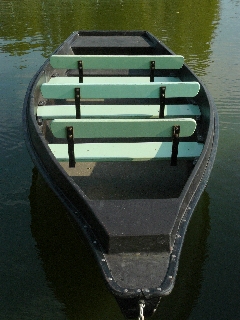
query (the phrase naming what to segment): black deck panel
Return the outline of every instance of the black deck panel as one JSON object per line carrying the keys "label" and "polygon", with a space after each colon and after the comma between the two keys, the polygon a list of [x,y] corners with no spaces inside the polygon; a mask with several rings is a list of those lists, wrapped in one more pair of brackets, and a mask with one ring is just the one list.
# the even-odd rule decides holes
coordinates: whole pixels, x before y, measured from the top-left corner
{"label": "black deck panel", "polygon": [[[176,199],[165,199],[153,201],[149,199],[130,200],[94,201],[91,202],[91,206],[104,231],[102,235],[102,243],[108,241],[107,245],[109,253],[128,252],[169,252],[171,244],[170,241],[170,236],[175,222],[179,204],[177,197]],[[172,210],[173,207],[177,209]]]}
{"label": "black deck panel", "polygon": [[72,45],[72,47],[99,47],[99,43],[101,43],[101,47],[128,47],[126,46],[133,47],[141,47],[148,48],[153,46],[154,44],[149,41],[150,40],[145,37],[139,36],[140,37],[128,36],[111,36],[107,38],[106,37],[98,36],[79,36],[76,40]]}
{"label": "black deck panel", "polygon": [[[166,252],[156,253],[151,254],[151,259],[149,259],[149,253],[129,253],[113,254],[105,255],[107,259],[110,268],[115,279],[122,288],[134,288],[132,289],[141,288],[153,288],[161,285],[164,280],[168,268],[170,257],[170,253]],[[148,270],[148,276],[146,276],[146,270]]]}
{"label": "black deck panel", "polygon": [[89,33],[85,32],[87,33],[80,34],[71,46],[74,54],[151,54],[156,46],[156,42],[149,37],[147,33],[143,32],[139,32],[137,36],[134,33],[129,35],[124,35],[123,31],[119,36],[110,33],[106,38],[106,33],[101,33],[97,35],[94,33]]}

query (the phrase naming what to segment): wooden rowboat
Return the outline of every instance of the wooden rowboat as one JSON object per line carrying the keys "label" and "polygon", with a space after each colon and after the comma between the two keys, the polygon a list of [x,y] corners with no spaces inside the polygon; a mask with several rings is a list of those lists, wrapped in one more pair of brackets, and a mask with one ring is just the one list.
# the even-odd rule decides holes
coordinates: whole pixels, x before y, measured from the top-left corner
{"label": "wooden rowboat", "polygon": [[152,316],[162,296],[169,294],[173,288],[185,233],[191,216],[208,180],[216,154],[218,139],[218,118],[214,103],[203,84],[186,65],[182,56],[173,54],[167,47],[148,32],[138,31],[129,32],[106,31],[80,31],[72,34],[42,66],[31,81],[26,94],[23,111],[23,121],[26,144],[36,167],[66,207],[71,220],[85,239],[94,254],[108,287],[114,295],[124,315],[128,318],[134,318],[140,315]]}

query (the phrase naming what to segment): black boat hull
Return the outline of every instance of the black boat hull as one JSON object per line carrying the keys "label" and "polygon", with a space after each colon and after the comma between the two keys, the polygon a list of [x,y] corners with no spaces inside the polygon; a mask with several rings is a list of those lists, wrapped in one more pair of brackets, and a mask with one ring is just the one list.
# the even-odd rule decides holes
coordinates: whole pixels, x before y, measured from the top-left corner
{"label": "black boat hull", "polygon": [[[206,185],[213,165],[217,149],[218,137],[218,118],[216,108],[210,95],[205,87],[185,64],[181,71],[181,79],[200,82],[200,91],[194,102],[202,106],[202,116],[201,131],[204,142],[204,148],[198,160],[193,168],[178,196],[173,198],[169,197],[164,199],[140,199],[114,200],[103,201],[98,199],[90,200],[81,187],[63,168],[61,164],[55,159],[47,145],[45,134],[42,130],[36,118],[36,109],[42,99],[39,87],[44,82],[49,79],[54,71],[47,60],[31,81],[26,94],[23,111],[23,125],[26,143],[30,154],[34,163],[41,174],[68,210],[70,219],[80,233],[84,235],[89,246],[95,256],[107,285],[127,318],[136,318],[139,314],[139,301],[145,301],[144,315],[147,317],[153,314],[162,296],[168,295],[173,289],[185,234],[193,212]],[[107,54],[124,54],[130,50],[132,54],[145,54],[157,50],[154,46],[147,49],[138,45],[131,48],[129,44],[124,47],[111,46]],[[150,39],[154,39],[154,43],[158,42],[162,52],[173,53],[149,33],[135,32],[99,32],[104,36],[126,37],[129,33],[132,38],[141,34]],[[77,42],[79,33],[74,33],[55,51],[59,54],[68,54],[72,44]],[[85,48],[86,53],[105,54],[107,46]],[[98,32],[82,32],[84,36],[98,35]],[[156,225],[158,225],[160,220],[162,232],[157,233]],[[80,50],[77,46],[72,48],[75,54]],[[134,221],[138,221],[138,230],[135,226]],[[144,212],[148,212],[147,220]],[[128,212],[131,212],[130,221]],[[108,218],[112,214],[112,220]],[[82,49],[81,54],[85,53]]]}

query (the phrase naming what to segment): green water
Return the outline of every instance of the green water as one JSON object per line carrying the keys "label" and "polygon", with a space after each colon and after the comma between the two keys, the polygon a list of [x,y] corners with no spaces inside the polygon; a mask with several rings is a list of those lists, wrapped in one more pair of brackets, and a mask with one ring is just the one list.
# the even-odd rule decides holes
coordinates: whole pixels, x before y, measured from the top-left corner
{"label": "green water", "polygon": [[49,189],[39,192],[44,182],[37,177],[23,140],[21,121],[22,104],[27,86],[31,78],[44,61],[66,37],[76,30],[148,30],[164,42],[177,54],[182,54],[189,65],[203,80],[214,97],[218,109],[220,121],[220,138],[217,158],[207,187],[194,214],[185,243],[175,288],[171,295],[163,300],[153,319],[197,319],[236,320],[240,318],[240,258],[238,253],[240,245],[240,170],[239,132],[240,112],[239,106],[240,68],[239,58],[240,52],[240,0],[204,0],[200,1],[182,0],[45,0],[0,0],[0,170],[0,320],[61,320],[124,319],[116,303],[106,288],[91,256],[80,241],[66,218],[65,210]]}

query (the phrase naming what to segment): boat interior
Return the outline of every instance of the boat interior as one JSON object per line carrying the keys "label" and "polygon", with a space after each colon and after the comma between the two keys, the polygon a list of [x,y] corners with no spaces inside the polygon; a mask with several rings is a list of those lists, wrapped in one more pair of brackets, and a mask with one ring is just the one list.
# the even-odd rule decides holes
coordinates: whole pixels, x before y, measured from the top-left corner
{"label": "boat interior", "polygon": [[[79,33],[67,51],[65,46],[49,61],[53,66],[48,66],[48,72],[44,75],[47,79],[39,91],[38,104],[36,111],[36,115],[50,147],[69,145],[67,137],[56,137],[51,126],[51,122],[67,120],[61,124],[66,128],[68,120],[79,118],[79,123],[86,118],[110,122],[114,119],[122,119],[127,121],[131,119],[136,122],[140,120],[146,121],[150,119],[156,121],[166,119],[172,119],[178,124],[177,118],[194,119],[197,128],[190,135],[182,136],[183,127],[190,124],[182,123],[178,140],[179,147],[186,143],[190,143],[187,148],[192,144],[198,144],[199,147],[192,156],[179,156],[175,164],[171,165],[171,152],[173,137],[172,132],[161,136],[142,133],[141,128],[137,130],[141,133],[129,138],[123,131],[121,136],[101,136],[100,132],[102,123],[96,128],[101,138],[89,136],[83,137],[74,136],[74,144],[95,143],[100,143],[100,149],[106,143],[124,143],[123,150],[128,142],[133,150],[139,143],[143,143],[142,154],[138,159],[125,158],[123,162],[121,157],[108,158],[95,161],[94,157],[86,161],[74,158],[75,165],[70,166],[67,153],[62,159],[59,155],[59,163],[81,188],[90,200],[137,199],[178,198],[202,150],[201,129],[201,108],[194,99],[194,95],[198,92],[199,88],[192,93],[188,94],[189,88],[185,90],[186,94],[179,97],[176,92],[169,93],[174,84],[183,83],[187,85],[192,85],[191,81],[187,81],[180,71],[183,61],[183,57],[173,56],[146,33],[132,34],[116,36],[110,32],[108,36],[85,32]],[[169,144],[168,155],[164,154],[159,157],[148,157],[148,150],[144,145],[151,142]],[[142,97],[140,92],[153,83],[157,85],[159,90],[163,83],[168,83],[165,95],[161,102],[161,91],[159,97],[159,91],[150,98]],[[76,87],[87,86],[92,93],[84,95],[81,87],[81,98],[77,103],[75,95],[61,94],[65,87],[70,87],[73,82],[72,91]],[[161,62],[158,58],[158,54],[173,58],[170,62]],[[113,98],[110,93],[117,87],[117,98]],[[133,98],[132,94],[140,82],[139,90]],[[104,89],[112,83],[115,85],[109,89]],[[145,61],[135,55],[145,56]],[[56,95],[51,93],[57,88]],[[98,69],[93,60],[97,60]],[[124,92],[127,83],[128,92]],[[121,65],[127,64],[125,70]],[[46,92],[48,84],[50,93]],[[81,55],[81,65],[78,64]],[[154,58],[154,68],[151,64]],[[135,65],[134,60],[140,60]],[[107,63],[103,58],[107,56]],[[162,108],[164,115],[160,115]],[[120,56],[119,60],[113,59]],[[162,63],[163,67],[158,66]],[[104,90],[108,92],[103,94]]]}

